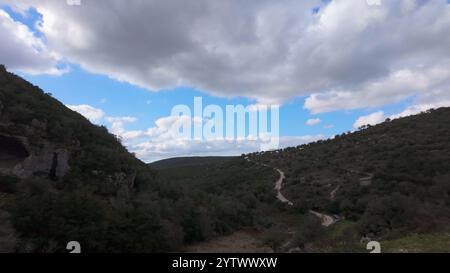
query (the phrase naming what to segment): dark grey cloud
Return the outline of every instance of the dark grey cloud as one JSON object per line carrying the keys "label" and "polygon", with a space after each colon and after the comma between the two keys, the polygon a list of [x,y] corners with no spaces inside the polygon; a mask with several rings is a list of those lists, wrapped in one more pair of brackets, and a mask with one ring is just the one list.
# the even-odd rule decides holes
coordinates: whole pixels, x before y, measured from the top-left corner
{"label": "dark grey cloud", "polygon": [[[447,0],[426,1],[412,0],[384,1],[374,6],[360,0],[332,1],[327,5],[319,1],[278,0],[235,0],[221,1],[199,0],[192,1],[172,0],[125,1],[121,0],[82,0],[82,6],[69,6],[63,1],[53,0],[43,1],[23,0],[16,1],[0,0],[24,7],[33,6],[43,15],[42,31],[48,42],[48,48],[74,63],[80,64],[89,71],[108,75],[112,78],[132,83],[154,91],[183,85],[191,86],[219,96],[245,96],[263,102],[283,102],[297,96],[309,96],[304,107],[315,113],[344,109],[378,106],[442,89],[449,79],[447,64],[450,59],[450,9]],[[404,80],[409,76],[413,80],[421,79],[426,83],[411,87]],[[319,6],[321,10],[316,15],[311,9]],[[441,69],[441,78],[433,73],[436,69]]]}

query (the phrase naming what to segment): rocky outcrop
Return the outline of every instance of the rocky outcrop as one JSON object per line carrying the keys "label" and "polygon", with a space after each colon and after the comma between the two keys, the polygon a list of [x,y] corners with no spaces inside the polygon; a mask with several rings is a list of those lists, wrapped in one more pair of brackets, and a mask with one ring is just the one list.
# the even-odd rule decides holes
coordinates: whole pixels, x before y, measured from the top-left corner
{"label": "rocky outcrop", "polygon": [[115,189],[115,191],[121,191],[124,193],[128,196],[134,191],[135,186],[136,172],[132,173],[133,174],[128,174],[121,172],[120,173],[116,173],[113,175],[108,175],[106,180],[108,185],[107,187],[111,189]]}
{"label": "rocky outcrop", "polygon": [[0,135],[0,173],[16,176],[20,178],[27,178],[35,176],[39,176],[48,177],[55,180],[58,180],[65,176],[70,170],[69,161],[70,155],[68,150],[56,147],[52,144],[48,143],[43,143],[40,145],[36,145],[30,146],[25,138],[16,137],[12,136]]}
{"label": "rocky outcrop", "polygon": [[58,180],[59,179],[63,177],[70,171],[69,160],[70,154],[69,156],[69,151],[68,151],[64,149],[58,149],[55,154],[56,156],[56,162],[57,162],[55,170],[55,176]]}
{"label": "rocky outcrop", "polygon": [[13,174],[21,178],[26,178],[34,176],[47,176],[54,180],[60,179],[67,174],[70,169],[68,164],[69,158],[69,154],[67,150],[63,149],[56,149],[50,146],[53,145],[47,145],[38,153],[33,153],[21,163],[14,167]]}

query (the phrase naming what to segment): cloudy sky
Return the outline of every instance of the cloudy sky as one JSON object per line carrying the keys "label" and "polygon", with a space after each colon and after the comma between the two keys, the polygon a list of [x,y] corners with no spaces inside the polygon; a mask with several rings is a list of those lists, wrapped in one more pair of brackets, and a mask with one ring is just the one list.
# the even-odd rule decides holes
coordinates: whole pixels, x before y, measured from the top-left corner
{"label": "cloudy sky", "polygon": [[205,104],[227,105],[280,104],[280,129],[282,146],[293,145],[328,137],[369,124],[376,124],[386,119],[410,115],[432,108],[450,105],[450,5],[448,0],[276,0],[227,0],[221,1],[197,0],[81,0],[79,5],[70,5],[62,0],[0,0],[0,62],[6,64],[8,68],[43,88],[72,109],[83,114],[94,123],[106,125],[113,133],[121,136],[125,144],[143,160],[148,161],[175,156],[221,154],[236,154],[258,150],[258,143],[244,139],[231,141],[221,139],[205,141],[183,141],[171,137],[167,130],[174,121],[170,114],[172,107],[178,104],[192,105],[194,96],[202,96]]}

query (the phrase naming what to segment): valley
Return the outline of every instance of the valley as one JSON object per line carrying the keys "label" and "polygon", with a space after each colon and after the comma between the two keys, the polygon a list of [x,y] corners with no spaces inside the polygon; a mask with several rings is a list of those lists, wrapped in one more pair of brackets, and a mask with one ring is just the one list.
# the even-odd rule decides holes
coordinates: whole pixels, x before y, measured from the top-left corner
{"label": "valley", "polygon": [[93,124],[46,93],[2,67],[0,74],[0,252],[65,252],[66,243],[77,239],[85,252],[99,253],[195,252],[366,252],[365,243],[369,240],[381,241],[388,252],[450,251],[447,247],[450,216],[450,108],[435,109],[414,116],[386,121],[376,126],[366,126],[360,130],[299,146],[272,151],[252,153],[234,157],[177,158],[146,164],[138,159],[123,146],[119,137],[111,134],[105,127]]}

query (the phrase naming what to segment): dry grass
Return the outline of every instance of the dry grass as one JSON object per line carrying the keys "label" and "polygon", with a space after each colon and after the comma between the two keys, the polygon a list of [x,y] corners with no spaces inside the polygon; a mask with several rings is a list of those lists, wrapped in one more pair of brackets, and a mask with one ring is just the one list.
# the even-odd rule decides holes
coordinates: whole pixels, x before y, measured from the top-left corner
{"label": "dry grass", "polygon": [[191,253],[268,253],[273,252],[270,247],[266,246],[262,242],[262,232],[257,231],[253,230],[240,230],[229,235],[225,236],[218,237],[205,242],[197,243],[186,247],[183,251]]}

